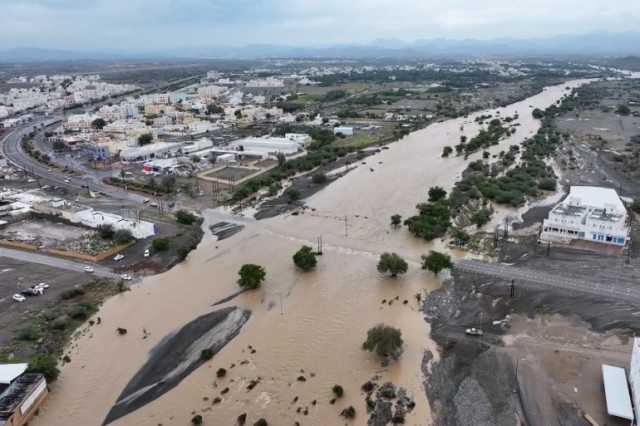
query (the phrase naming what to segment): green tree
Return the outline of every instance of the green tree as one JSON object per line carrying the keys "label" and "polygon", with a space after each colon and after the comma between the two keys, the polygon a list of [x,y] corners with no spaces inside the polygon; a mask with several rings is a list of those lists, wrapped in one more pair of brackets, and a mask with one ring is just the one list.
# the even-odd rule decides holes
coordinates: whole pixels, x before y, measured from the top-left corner
{"label": "green tree", "polygon": [[545,114],[545,112],[538,108],[535,108],[532,112],[532,116],[536,119],[540,119],[544,118]]}
{"label": "green tree", "polygon": [[432,250],[428,256],[422,255],[422,268],[430,271],[437,275],[441,270],[452,268],[452,264],[451,259],[449,255],[438,252]]}
{"label": "green tree", "polygon": [[145,134],[141,134],[138,138],[138,143],[140,146],[144,146],[149,144],[153,142],[153,135],[150,133],[143,133]]}
{"label": "green tree", "polygon": [[134,238],[130,230],[126,229],[120,229],[115,232],[113,237],[114,241],[118,244],[126,244],[134,240]]}
{"label": "green tree", "polygon": [[380,273],[390,273],[393,278],[397,277],[400,274],[406,273],[408,269],[408,265],[404,259],[395,253],[383,253],[380,257],[377,268]]}
{"label": "green tree", "polygon": [[198,218],[193,214],[186,210],[182,209],[177,212],[176,213],[176,221],[181,224],[186,225],[191,225],[196,222]]}
{"label": "green tree", "polygon": [[436,202],[446,198],[447,194],[446,190],[438,186],[433,186],[435,187],[430,188],[428,192],[429,198],[429,202]]}
{"label": "green tree", "polygon": [[107,124],[105,120],[101,118],[97,118],[92,122],[92,126],[96,129],[98,130],[102,130],[106,125]]}
{"label": "green tree", "polygon": [[402,336],[400,330],[383,324],[380,324],[368,330],[367,334],[367,338],[363,344],[363,349],[376,354],[382,361],[385,365],[389,360],[399,358],[402,352],[403,342]]}
{"label": "green tree", "polygon": [[442,157],[445,158],[449,157],[452,153],[453,152],[453,148],[450,146],[445,146],[443,149],[442,153]]}
{"label": "green tree", "polygon": [[115,232],[111,224],[100,224],[97,229],[99,236],[103,239],[104,239],[108,240],[113,239]]}
{"label": "green tree", "polygon": [[207,114],[224,114],[224,109],[221,107],[215,104],[208,104],[207,107]]}
{"label": "green tree", "polygon": [[154,251],[161,252],[169,250],[170,242],[168,239],[162,238],[157,238],[152,241],[152,247]]}
{"label": "green tree", "polygon": [[626,116],[630,114],[631,112],[630,108],[626,105],[619,105],[616,110],[616,113],[620,115]]}
{"label": "green tree", "polygon": [[309,271],[316,267],[317,261],[316,256],[311,247],[305,245],[293,255],[293,261],[295,265],[304,271]]}
{"label": "green tree", "polygon": [[395,214],[391,216],[391,225],[396,228],[400,226],[402,222],[402,218],[401,215],[397,214]]}
{"label": "green tree", "polygon": [[241,288],[251,290],[259,288],[265,279],[266,275],[265,269],[261,266],[253,264],[244,264],[239,271],[239,275],[238,284]]}
{"label": "green tree", "polygon": [[28,371],[30,372],[43,374],[48,381],[51,382],[56,380],[58,376],[59,372],[57,365],[56,359],[51,355],[47,354],[39,354],[32,358],[29,364]]}
{"label": "green tree", "polygon": [[474,212],[474,213],[471,217],[471,222],[477,226],[479,228],[483,226],[489,222],[491,217],[492,211],[486,208],[482,208]]}

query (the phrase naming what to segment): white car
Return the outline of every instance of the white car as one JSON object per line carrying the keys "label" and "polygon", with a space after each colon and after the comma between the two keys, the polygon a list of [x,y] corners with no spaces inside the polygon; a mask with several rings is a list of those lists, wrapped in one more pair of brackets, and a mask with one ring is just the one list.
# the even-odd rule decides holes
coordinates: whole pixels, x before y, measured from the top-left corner
{"label": "white car", "polygon": [[64,179],[65,184],[66,183],[70,183],[71,182],[70,179],[66,178],[68,179]]}
{"label": "white car", "polygon": [[36,288],[48,289],[49,287],[49,286],[46,282],[42,282],[35,285]]}
{"label": "white car", "polygon": [[145,257],[149,257],[150,255],[150,251],[149,249],[145,249],[144,256]]}
{"label": "white car", "polygon": [[474,327],[475,328],[469,328],[465,330],[465,332],[467,335],[476,336],[483,336],[484,333],[482,329],[478,329]]}
{"label": "white car", "polygon": [[120,278],[125,281],[129,281],[132,280],[132,276],[128,274],[122,274],[121,273]]}
{"label": "white car", "polygon": [[90,273],[91,273],[95,272],[94,268],[93,268],[89,266],[86,266],[83,268],[85,272]]}
{"label": "white car", "polygon": [[114,258],[114,261],[119,261],[125,258],[125,256],[121,254],[117,254]]}
{"label": "white car", "polygon": [[12,298],[14,301],[19,302],[23,302],[27,299],[25,297],[19,294],[14,294]]}

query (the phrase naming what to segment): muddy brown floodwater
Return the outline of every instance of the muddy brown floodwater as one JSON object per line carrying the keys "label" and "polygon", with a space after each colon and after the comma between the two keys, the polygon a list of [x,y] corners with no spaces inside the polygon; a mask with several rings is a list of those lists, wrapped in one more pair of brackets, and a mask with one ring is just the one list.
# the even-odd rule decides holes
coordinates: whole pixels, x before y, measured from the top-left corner
{"label": "muddy brown floodwater", "polygon": [[[473,118],[487,110],[470,116],[434,124],[397,141],[306,201],[313,210],[297,216],[288,215],[257,222],[220,211],[206,211],[205,229],[221,220],[242,222],[246,227],[238,234],[221,242],[208,235],[186,261],[166,273],[145,279],[143,283],[107,301],[98,314],[103,322],[72,342],[67,351],[73,361],[65,366],[34,426],[99,425],[121,392],[147,359],[149,352],[162,338],[200,315],[225,306],[236,306],[253,312],[240,334],[214,357],[157,400],[112,423],[116,425],[186,425],[194,414],[202,414],[207,425],[233,425],[240,414],[247,413],[247,425],[262,417],[276,425],[293,425],[296,420],[306,425],[332,425],[345,424],[338,412],[352,404],[357,412],[354,425],[366,425],[366,407],[359,387],[374,376],[406,388],[415,400],[416,408],[405,418],[408,425],[429,425],[433,423],[422,383],[421,363],[425,349],[437,353],[437,346],[429,339],[429,326],[423,319],[415,295],[439,287],[439,281],[419,268],[420,255],[435,247],[443,248],[443,242],[429,244],[414,238],[404,229],[390,229],[389,217],[397,213],[405,217],[414,213],[416,203],[425,199],[428,188],[437,185],[450,189],[469,162],[481,156],[440,158],[443,146],[457,144],[462,133],[472,138],[479,129]],[[536,132],[540,124],[530,116],[532,108],[546,108],[585,80],[550,87],[532,98],[500,109],[502,117],[519,113],[517,132],[495,149],[519,143]],[[385,368],[360,348],[368,329],[381,322],[400,328],[406,345],[401,360]],[[256,263],[265,266],[268,278],[261,290],[242,294],[217,308],[210,305],[237,290],[237,271],[243,263]],[[313,245],[321,235],[325,250],[314,273],[296,272],[290,257],[303,243]],[[396,280],[380,276],[375,268],[380,252],[395,251],[410,261],[409,273]],[[329,404],[333,384],[344,386],[346,396],[333,405]],[[228,369],[227,377],[218,380],[215,373],[220,366]],[[122,337],[115,332],[118,326],[130,331]],[[245,389],[252,379],[258,383],[251,391]],[[222,401],[211,404],[217,396]]]}

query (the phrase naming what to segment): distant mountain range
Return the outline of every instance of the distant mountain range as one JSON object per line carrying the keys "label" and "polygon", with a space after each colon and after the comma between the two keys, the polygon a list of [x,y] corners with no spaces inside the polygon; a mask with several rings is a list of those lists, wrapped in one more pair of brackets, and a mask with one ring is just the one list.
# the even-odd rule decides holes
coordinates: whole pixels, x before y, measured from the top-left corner
{"label": "distant mountain range", "polygon": [[454,58],[488,56],[507,57],[550,56],[617,56],[640,55],[640,31],[626,33],[596,33],[577,35],[566,35],[534,39],[496,39],[488,40],[466,39],[461,40],[447,39],[432,39],[409,42],[390,39],[378,40],[364,44],[350,44],[320,47],[291,46],[267,44],[256,44],[239,47],[195,47],[146,50],[123,50],[109,49],[73,50],[38,48],[24,48],[0,49],[0,62],[23,62],[46,61],[171,59],[211,59],[215,58],[234,59],[293,58],[417,58],[427,57],[438,58]]}

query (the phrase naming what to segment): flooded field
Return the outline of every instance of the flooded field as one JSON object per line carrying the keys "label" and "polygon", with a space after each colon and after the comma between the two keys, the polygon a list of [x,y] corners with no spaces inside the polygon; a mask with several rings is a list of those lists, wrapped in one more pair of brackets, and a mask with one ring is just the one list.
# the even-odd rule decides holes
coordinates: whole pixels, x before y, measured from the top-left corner
{"label": "flooded field", "polygon": [[[238,416],[247,412],[247,425],[262,417],[276,425],[334,425],[346,423],[338,413],[351,404],[357,412],[353,425],[367,424],[366,405],[359,386],[375,376],[406,388],[417,404],[404,424],[421,426],[433,424],[423,387],[421,365],[425,349],[436,353],[436,346],[429,338],[429,327],[422,317],[416,295],[439,287],[438,280],[418,267],[420,256],[434,246],[414,238],[404,229],[391,229],[388,218],[397,213],[405,217],[414,213],[416,204],[426,198],[428,188],[437,184],[449,190],[468,163],[461,157],[440,159],[443,146],[457,144],[462,133],[472,138],[479,130],[473,116],[441,122],[414,133],[364,161],[355,169],[306,201],[312,209],[298,216],[288,215],[258,222],[217,211],[206,211],[205,229],[221,221],[243,223],[243,231],[220,242],[209,234],[187,260],[163,275],[150,277],[130,291],[108,300],[98,314],[102,324],[91,327],[73,342],[68,352],[72,361],[64,367],[48,401],[33,425],[99,425],[121,392],[147,359],[149,351],[169,334],[195,318],[212,310],[211,304],[237,291],[237,271],[243,263],[258,263],[267,269],[267,279],[261,290],[245,293],[219,307],[236,306],[253,312],[240,334],[215,356],[170,391],[148,405],[111,424],[118,425],[187,425],[194,414],[202,414],[205,425],[234,425]],[[518,131],[494,149],[499,150],[522,141],[536,132],[540,124],[530,116],[532,108],[546,108],[583,80],[552,87],[533,97],[500,110],[502,116],[520,115]],[[385,368],[371,355],[360,349],[368,329],[381,322],[402,329],[405,350],[400,360]],[[324,253],[313,273],[302,273],[295,270],[290,256],[303,244],[313,245],[322,236]],[[395,251],[409,260],[409,273],[398,279],[383,278],[375,269],[379,254],[386,251]],[[345,388],[345,396],[332,405],[331,387],[337,383]],[[216,372],[221,367],[228,370],[225,378],[216,378]],[[116,327],[127,328],[127,335],[118,335]]]}

